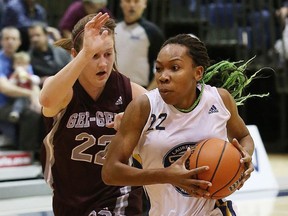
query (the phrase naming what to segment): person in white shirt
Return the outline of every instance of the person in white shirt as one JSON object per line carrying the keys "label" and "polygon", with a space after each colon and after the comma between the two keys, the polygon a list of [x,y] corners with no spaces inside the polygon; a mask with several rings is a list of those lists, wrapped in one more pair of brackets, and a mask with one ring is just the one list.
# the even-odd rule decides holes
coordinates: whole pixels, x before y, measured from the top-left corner
{"label": "person in white shirt", "polygon": [[156,88],[155,82],[153,82],[154,76],[154,70],[153,70],[155,61],[160,48],[164,41],[164,35],[161,29],[155,24],[149,21],[142,16],[147,5],[147,0],[120,0],[120,6],[124,16],[124,20],[118,23],[115,29],[115,45],[117,53],[117,66],[120,72],[130,78],[134,82],[148,89]]}

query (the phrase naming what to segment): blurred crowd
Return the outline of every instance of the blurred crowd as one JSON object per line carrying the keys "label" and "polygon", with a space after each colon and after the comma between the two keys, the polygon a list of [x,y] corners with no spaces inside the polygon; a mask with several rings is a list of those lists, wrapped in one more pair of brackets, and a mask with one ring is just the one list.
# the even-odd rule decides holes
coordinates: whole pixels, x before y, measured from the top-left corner
{"label": "blurred crowd", "polygon": [[[70,52],[52,44],[64,37],[70,37],[75,23],[86,15],[100,12],[107,13],[114,19],[113,11],[109,6],[107,0],[74,0],[67,7],[59,21],[57,26],[52,26],[48,21],[46,8],[35,0],[0,0],[0,29],[1,33],[0,54],[0,133],[5,139],[10,149],[32,151],[38,154],[45,132],[41,114],[41,108],[38,101],[39,92],[46,78],[55,74],[71,60]],[[117,55],[117,62],[119,71],[127,76],[133,81],[148,89],[155,88],[153,67],[156,56],[165,38],[165,34],[159,26],[145,18],[144,12],[147,8],[148,0],[121,0],[118,5],[124,18],[118,21],[115,38]],[[281,57],[286,59],[288,47],[287,19],[288,13],[288,2],[284,1],[281,7],[275,9],[275,15],[281,24],[281,30],[285,36],[277,41],[275,48]],[[188,0],[188,8],[192,15],[197,7],[197,0]],[[170,1],[176,6],[183,1]]]}
{"label": "blurred crowd", "polygon": [[0,0],[0,24],[1,34],[0,67],[0,129],[4,148],[11,150],[20,150],[31,151],[36,159],[38,159],[41,145],[45,132],[45,126],[41,114],[41,108],[38,99],[40,90],[46,78],[55,74],[67,64],[72,59],[68,51],[53,45],[53,43],[63,37],[70,37],[70,33],[75,23],[80,19],[89,13],[104,12],[110,12],[105,8],[107,1],[75,1],[68,7],[59,24],[59,28],[50,26],[47,20],[47,11],[41,4],[33,0]]}
{"label": "blurred crowd", "polygon": [[[4,137],[4,143],[0,144],[0,149],[32,151],[36,160],[39,159],[41,144],[45,135],[45,127],[41,113],[41,108],[39,102],[39,93],[46,78],[54,75],[64,67],[71,59],[70,51],[54,45],[54,42],[62,39],[71,37],[71,33],[75,24],[86,15],[100,12],[107,13],[113,18],[115,18],[108,6],[107,0],[76,0],[71,2],[66,8],[57,26],[53,26],[48,22],[47,15],[48,11],[41,3],[34,0],[0,0],[0,29],[1,33],[0,56],[0,136]],[[123,20],[117,28],[115,37],[116,43],[119,43],[119,70],[144,87],[148,87],[153,81],[154,76],[153,69],[153,64],[160,47],[164,41],[164,36],[159,27],[144,18],[143,14],[147,6],[147,0],[133,1],[124,0],[119,2],[119,6],[123,12]],[[129,63],[134,61],[138,62],[133,68],[129,68]],[[142,52],[129,52],[136,48]],[[126,48],[121,44],[124,39]]]}

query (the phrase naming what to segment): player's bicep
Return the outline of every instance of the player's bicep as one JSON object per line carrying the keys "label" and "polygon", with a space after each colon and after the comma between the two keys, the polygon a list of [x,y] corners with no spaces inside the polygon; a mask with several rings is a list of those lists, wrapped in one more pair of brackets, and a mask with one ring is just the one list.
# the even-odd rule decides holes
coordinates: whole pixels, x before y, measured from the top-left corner
{"label": "player's bicep", "polygon": [[66,108],[70,101],[71,101],[73,94],[72,88],[71,90],[62,101],[61,103],[57,104],[57,106],[49,107],[45,107],[43,106],[42,112],[45,117],[53,117],[57,115],[62,109]]}
{"label": "player's bicep", "polygon": [[123,163],[127,163],[129,159],[132,154],[134,149],[137,145],[141,135],[143,129],[147,121],[150,110],[150,105],[148,99],[146,95],[142,95],[136,99],[131,102],[126,109],[119,129],[112,141],[108,150],[107,159],[109,162],[115,161],[113,162],[119,161]]}
{"label": "player's bicep", "polygon": [[248,135],[249,133],[245,124],[243,120],[240,116],[238,112],[238,109],[235,101],[231,94],[226,90],[224,89],[218,89],[219,92],[224,103],[226,107],[229,111],[231,115],[231,116],[227,123],[227,131],[230,142],[233,138],[235,138],[239,140],[244,137]]}

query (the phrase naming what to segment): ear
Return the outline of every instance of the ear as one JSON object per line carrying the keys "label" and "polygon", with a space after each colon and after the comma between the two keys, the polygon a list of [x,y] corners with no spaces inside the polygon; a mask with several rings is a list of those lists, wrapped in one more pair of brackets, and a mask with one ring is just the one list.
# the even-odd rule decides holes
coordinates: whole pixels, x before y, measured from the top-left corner
{"label": "ear", "polygon": [[195,78],[198,82],[199,81],[202,79],[204,72],[204,67],[202,66],[197,66],[195,70]]}
{"label": "ear", "polygon": [[76,48],[72,48],[71,50],[71,54],[73,57],[74,59],[76,57],[78,53],[75,49]]}

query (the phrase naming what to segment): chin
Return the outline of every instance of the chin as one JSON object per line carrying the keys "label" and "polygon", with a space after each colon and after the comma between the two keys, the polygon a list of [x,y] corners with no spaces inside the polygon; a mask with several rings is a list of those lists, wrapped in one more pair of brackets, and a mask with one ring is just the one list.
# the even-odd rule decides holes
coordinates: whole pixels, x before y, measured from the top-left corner
{"label": "chin", "polygon": [[106,83],[109,77],[110,76],[104,76],[106,77],[97,78],[95,81],[96,84],[97,82],[97,85],[102,86],[104,86]]}
{"label": "chin", "polygon": [[172,101],[169,96],[165,95],[166,94],[161,94],[161,96],[163,100],[166,104],[172,104]]}

